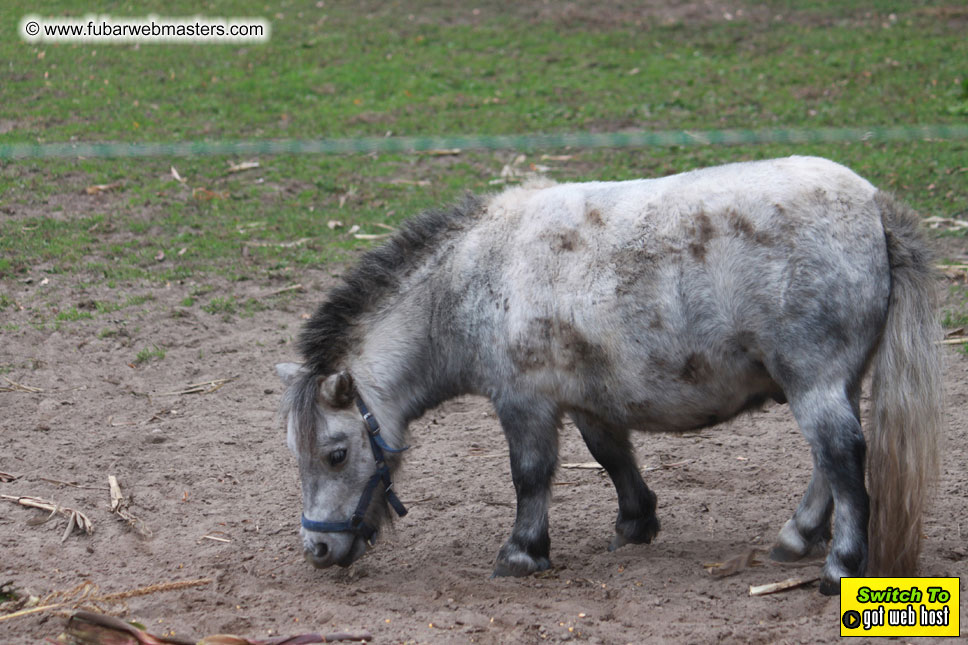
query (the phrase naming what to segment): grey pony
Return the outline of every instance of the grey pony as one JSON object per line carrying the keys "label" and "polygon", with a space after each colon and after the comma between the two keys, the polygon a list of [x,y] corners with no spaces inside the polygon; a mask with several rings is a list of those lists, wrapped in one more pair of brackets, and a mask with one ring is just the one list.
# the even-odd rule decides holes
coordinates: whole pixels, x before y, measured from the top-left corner
{"label": "grey pony", "polygon": [[[567,184],[538,181],[413,217],[388,243],[365,254],[304,326],[299,341],[303,362],[276,366],[287,387],[283,403],[289,445],[299,463],[304,523],[301,533],[307,559],[316,567],[348,566],[366,551],[368,539],[356,532],[306,529],[348,520],[377,469],[366,426],[354,401],[365,401],[388,448],[403,448],[409,423],[446,399],[465,394],[486,395],[494,405],[509,446],[517,506],[513,531],[498,553],[494,574],[522,576],[550,567],[548,508],[557,463],[559,426],[565,415],[574,421],[594,458],[608,471],[619,497],[612,548],[651,541],[659,530],[655,495],[641,478],[629,439],[630,430],[683,432],[716,425],[771,399],[788,404],[811,450],[814,469],[801,503],[780,532],[771,557],[795,561],[830,540],[820,591],[837,594],[841,576],[913,574],[921,545],[921,516],[936,471],[942,402],[933,266],[914,212],[848,169],[827,159],[793,157],[720,166],[657,179]],[[380,485],[364,511],[366,523],[379,528],[389,515],[385,490]],[[870,448],[861,430],[859,407],[862,379],[871,373]],[[384,455],[390,474],[402,463],[398,453]]]}

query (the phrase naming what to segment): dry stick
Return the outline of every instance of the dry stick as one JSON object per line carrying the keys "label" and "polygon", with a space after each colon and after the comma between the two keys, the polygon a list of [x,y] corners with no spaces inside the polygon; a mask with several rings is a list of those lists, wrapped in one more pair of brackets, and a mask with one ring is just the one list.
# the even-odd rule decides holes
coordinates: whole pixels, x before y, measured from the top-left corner
{"label": "dry stick", "polygon": [[405,500],[405,505],[414,505],[427,502],[437,498],[437,495],[433,495],[422,499],[412,500]]}
{"label": "dry stick", "polygon": [[604,466],[595,461],[590,462],[568,463],[561,464],[561,468],[570,469],[579,469],[602,470],[604,469]]}
{"label": "dry stick", "polygon": [[216,536],[212,535],[203,535],[199,540],[199,542],[206,539],[209,540],[224,543],[231,543],[231,539]]}
{"label": "dry stick", "polygon": [[[373,640],[373,634],[367,631],[357,633],[339,632],[324,634],[313,634],[309,636],[316,636],[322,640],[317,641],[323,643],[342,641],[348,641],[367,642]],[[313,641],[302,641],[310,644]]]}
{"label": "dry stick", "polygon": [[681,467],[695,461],[694,459],[687,459],[678,462],[660,463],[660,466],[648,466],[641,469],[642,473],[665,469],[672,469]]}
{"label": "dry stick", "polygon": [[125,499],[121,491],[117,478],[113,475],[108,476],[111,501],[111,506],[112,512],[127,523],[138,533],[143,537],[151,537],[152,533],[147,527],[143,521],[132,514],[125,507]]}
{"label": "dry stick", "polygon": [[792,578],[779,582],[756,586],[750,585],[749,592],[749,596],[758,596],[770,594],[795,588],[818,581],[820,577],[813,577],[809,578]]}
{"label": "dry stick", "polygon": [[290,291],[294,291],[303,290],[304,288],[301,283],[297,283],[292,285],[262,294],[257,297],[262,298],[266,298],[271,297],[285,293]]}
{"label": "dry stick", "polygon": [[968,343],[968,337],[961,337],[959,338],[952,338],[939,341],[935,344],[944,345],[954,345],[959,344]]}
{"label": "dry stick", "polygon": [[38,393],[43,392],[43,389],[18,383],[4,376],[3,379],[11,385],[7,386],[0,386],[0,391],[5,391],[29,393]]}
{"label": "dry stick", "polygon": [[23,506],[36,508],[52,512],[50,517],[58,513],[64,515],[68,518],[68,528],[62,537],[61,542],[65,541],[75,527],[79,528],[88,534],[93,533],[93,526],[91,520],[85,515],[79,511],[66,507],[62,507],[56,503],[41,499],[27,496],[20,496],[0,495],[0,498],[8,500]]}
{"label": "dry stick", "polygon": [[129,598],[205,585],[214,581],[211,577],[193,580],[161,583],[123,592],[119,592],[98,596],[90,594],[98,589],[92,583],[85,583],[68,592],[50,594],[45,600],[61,595],[81,595],[71,600],[39,606],[14,612],[0,617],[0,622],[22,616],[65,607],[83,602],[99,603],[123,601]]}
{"label": "dry stick", "polygon": [[38,476],[30,478],[62,486],[68,486],[81,489],[100,490],[107,490],[104,486],[91,486],[78,484],[77,482],[71,482]]}
{"label": "dry stick", "polygon": [[14,481],[19,478],[19,476],[4,472],[0,472],[0,483],[8,483]]}
{"label": "dry stick", "polygon": [[225,384],[238,378],[237,376],[207,381],[188,385],[182,390],[160,393],[152,396],[172,396],[188,394],[202,393],[206,394],[215,392]]}
{"label": "dry stick", "polygon": [[301,238],[294,241],[277,243],[257,241],[248,241],[244,243],[244,246],[255,247],[267,247],[290,248],[297,247],[313,240],[315,238]]}

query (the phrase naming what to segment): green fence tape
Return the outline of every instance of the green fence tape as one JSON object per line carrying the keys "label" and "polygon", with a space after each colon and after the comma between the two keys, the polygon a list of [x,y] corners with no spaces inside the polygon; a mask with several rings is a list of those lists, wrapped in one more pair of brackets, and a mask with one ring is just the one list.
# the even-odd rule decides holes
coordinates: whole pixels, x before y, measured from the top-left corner
{"label": "green fence tape", "polygon": [[632,147],[726,145],[777,143],[796,144],[871,141],[968,140],[968,124],[958,125],[883,126],[845,128],[713,130],[600,133],[578,132],[574,133],[509,135],[345,138],[270,140],[206,141],[164,143],[26,143],[0,144],[0,160],[80,157],[91,158],[179,157],[221,155],[226,156],[284,154],[342,154],[388,152],[416,152],[436,150],[511,149]]}

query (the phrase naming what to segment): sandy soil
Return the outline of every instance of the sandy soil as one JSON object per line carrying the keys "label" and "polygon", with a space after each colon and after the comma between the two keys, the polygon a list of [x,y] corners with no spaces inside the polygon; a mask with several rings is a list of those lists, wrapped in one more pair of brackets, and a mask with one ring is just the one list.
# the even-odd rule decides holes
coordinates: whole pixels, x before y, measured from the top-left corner
{"label": "sandy soil", "polygon": [[[748,586],[819,574],[819,562],[796,568],[764,562],[726,578],[713,578],[702,565],[767,547],[796,504],[811,473],[807,448],[784,405],[685,437],[641,435],[635,439],[648,482],[657,492],[663,529],[654,544],[629,546],[608,554],[617,500],[607,476],[596,470],[561,469],[551,513],[553,571],[526,579],[489,580],[495,554],[512,526],[514,501],[505,443],[488,401],[472,398],[451,401],[412,425],[413,445],[395,487],[411,510],[374,550],[349,569],[315,570],[302,560],[297,534],[300,506],[296,465],[287,450],[276,411],[281,391],[271,366],[295,358],[293,335],[334,279],[320,270],[293,276],[308,290],[265,298],[282,284],[226,283],[220,287],[240,298],[259,297],[273,306],[250,317],[216,315],[178,305],[195,286],[190,283],[151,288],[129,284],[125,295],[154,297],[147,304],[41,331],[25,323],[30,307],[56,300],[66,309],[110,296],[56,275],[3,285],[5,293],[27,308],[0,311],[0,325],[17,323],[19,331],[3,331],[0,364],[16,366],[2,376],[42,392],[0,391],[0,471],[20,477],[0,485],[0,494],[38,496],[87,513],[94,525],[93,535],[74,534],[62,542],[66,519],[37,523],[47,515],[0,499],[0,582],[11,581],[17,591],[41,596],[89,582],[106,594],[164,582],[210,578],[211,584],[128,599],[126,615],[156,632],[194,638],[225,631],[254,637],[315,631],[370,630],[378,643],[532,643],[575,639],[598,643],[811,642],[838,640],[839,600],[819,596],[815,584],[772,596],[749,597]],[[922,575],[955,576],[965,571],[968,504],[966,465],[968,358],[948,351],[947,386],[949,430],[937,503],[927,520]],[[60,633],[64,618],[48,613],[0,622],[0,643],[35,643]],[[115,475],[149,538],[111,512],[107,476]],[[562,432],[562,463],[591,460],[573,426]],[[191,384],[230,377],[235,379],[211,393],[173,394]],[[137,350],[154,344],[167,349],[165,358],[134,366]],[[105,326],[121,330],[119,335],[99,338]]]}

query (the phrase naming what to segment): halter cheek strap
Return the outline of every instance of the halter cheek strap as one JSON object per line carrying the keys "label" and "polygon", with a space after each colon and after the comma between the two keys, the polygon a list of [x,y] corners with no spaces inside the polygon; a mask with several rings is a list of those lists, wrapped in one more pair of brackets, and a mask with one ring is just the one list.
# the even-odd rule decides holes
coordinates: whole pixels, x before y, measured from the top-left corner
{"label": "halter cheek strap", "polygon": [[372,540],[376,533],[376,529],[365,521],[365,517],[377,485],[382,482],[387,502],[400,517],[407,515],[407,510],[392,489],[390,470],[385,460],[385,453],[399,453],[407,450],[408,446],[398,449],[391,448],[380,435],[380,427],[376,419],[368,409],[361,397],[357,394],[355,400],[357,406],[367,427],[367,433],[370,445],[376,464],[376,470],[367,483],[356,507],[350,519],[339,522],[324,522],[309,520],[303,513],[300,524],[307,530],[317,532],[349,532],[360,536],[368,543],[372,544]]}

